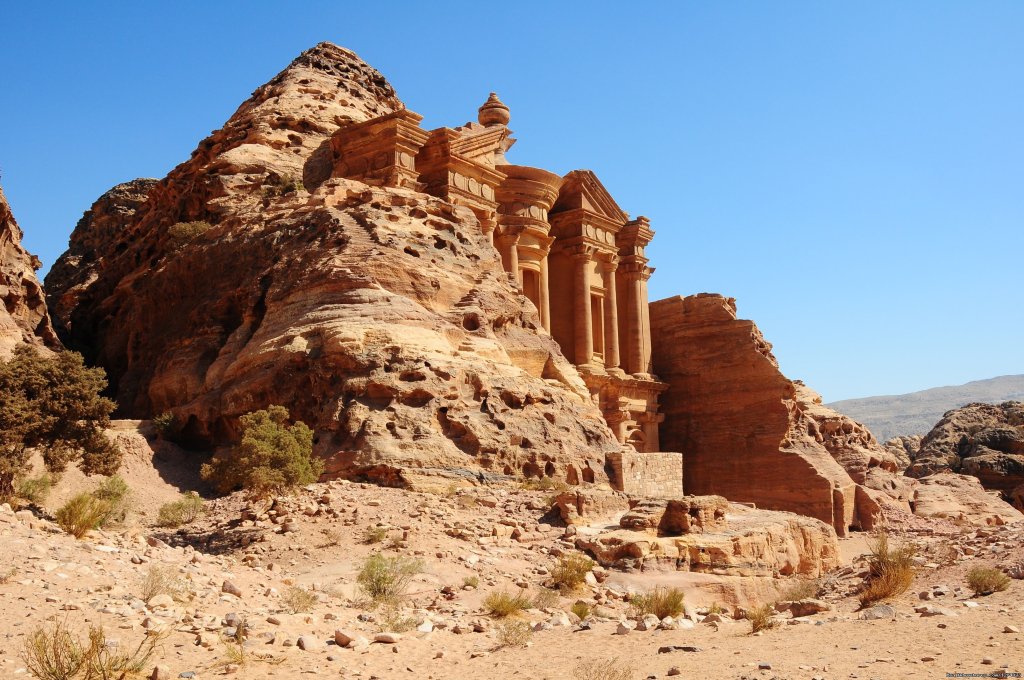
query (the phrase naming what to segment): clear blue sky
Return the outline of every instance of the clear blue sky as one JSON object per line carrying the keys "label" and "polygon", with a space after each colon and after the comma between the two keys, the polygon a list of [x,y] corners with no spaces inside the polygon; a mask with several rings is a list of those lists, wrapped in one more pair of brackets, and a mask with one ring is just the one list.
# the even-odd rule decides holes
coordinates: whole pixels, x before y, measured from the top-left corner
{"label": "clear blue sky", "polygon": [[803,379],[828,400],[907,391],[1024,371],[1024,280],[1024,1],[602,3],[278,2],[8,3],[3,10],[4,39],[0,43],[0,163],[2,181],[31,250],[51,265],[81,214],[109,186],[140,176],[163,177],[258,86],[319,40],[329,40],[353,49],[386,76],[427,127],[465,123],[493,89],[510,105],[518,142],[509,160],[559,171],[588,167],[596,172],[627,212],[650,216],[654,228],[652,298],[709,291],[737,297],[740,315],[758,322],[790,377]]}

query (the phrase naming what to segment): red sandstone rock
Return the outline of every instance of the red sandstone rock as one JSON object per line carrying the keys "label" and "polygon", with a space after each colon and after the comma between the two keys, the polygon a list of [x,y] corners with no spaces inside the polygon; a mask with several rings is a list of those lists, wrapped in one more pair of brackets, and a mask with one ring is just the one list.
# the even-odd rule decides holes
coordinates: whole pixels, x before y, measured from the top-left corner
{"label": "red sandstone rock", "polygon": [[40,266],[39,259],[25,251],[21,245],[22,233],[14,218],[6,197],[0,188],[0,304],[0,359],[6,359],[17,345],[24,344],[55,349],[60,346],[48,316],[42,289],[34,273]]}
{"label": "red sandstone rock", "polygon": [[[317,450],[327,458],[329,472],[408,486],[482,480],[489,474],[547,475],[573,482],[605,482],[605,455],[621,448],[581,378],[541,326],[536,310],[513,284],[473,210],[406,186],[390,186],[333,176],[338,159],[330,139],[338,129],[403,109],[385,78],[345,49],[323,43],[303,55],[245,102],[223,128],[202,142],[192,157],[150,188],[141,206],[132,186],[124,201],[108,193],[79,226],[52,284],[62,328],[91,361],[106,367],[123,413],[143,418],[173,410],[188,442],[212,444],[233,440],[240,414],[278,402],[316,430]],[[176,234],[175,223],[205,221],[185,243]],[[401,185],[403,173],[394,166],[384,181]]]}

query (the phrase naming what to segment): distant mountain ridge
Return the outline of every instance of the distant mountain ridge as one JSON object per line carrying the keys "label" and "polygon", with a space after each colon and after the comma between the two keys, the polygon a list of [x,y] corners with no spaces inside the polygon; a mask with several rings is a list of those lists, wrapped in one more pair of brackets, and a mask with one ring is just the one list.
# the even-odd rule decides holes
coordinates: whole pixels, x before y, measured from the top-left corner
{"label": "distant mountain ridge", "polygon": [[826,405],[864,424],[883,442],[893,437],[904,435],[926,434],[941,418],[946,411],[974,402],[998,403],[1014,400],[1024,401],[1024,375],[1007,375],[984,380],[973,381],[962,385],[938,387],[901,395],[889,395],[837,401]]}

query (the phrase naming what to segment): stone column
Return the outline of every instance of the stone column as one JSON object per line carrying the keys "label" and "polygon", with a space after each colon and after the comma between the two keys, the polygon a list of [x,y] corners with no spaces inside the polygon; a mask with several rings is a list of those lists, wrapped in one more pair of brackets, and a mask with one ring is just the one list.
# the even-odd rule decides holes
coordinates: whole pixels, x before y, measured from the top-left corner
{"label": "stone column", "polygon": [[626,371],[634,375],[639,375],[643,373],[643,315],[641,307],[643,294],[641,277],[641,273],[635,264],[631,264],[626,271],[627,293],[626,307],[627,313],[627,324]]}
{"label": "stone column", "polygon": [[654,270],[645,266],[641,273],[640,280],[641,287],[639,305],[640,303],[641,334],[642,338],[641,351],[641,373],[647,375],[651,375],[651,369],[652,347],[650,333],[650,321],[647,283]]}
{"label": "stone column", "polygon": [[551,328],[550,317],[549,275],[548,266],[548,259],[545,254],[540,260],[540,271],[539,282],[540,290],[539,294],[540,298],[540,314],[543,328],[550,333]]}
{"label": "stone column", "polygon": [[575,267],[574,316],[575,338],[575,362],[578,366],[591,364],[593,359],[593,335],[591,311],[591,300],[590,265],[592,257],[591,251],[586,248],[581,248],[573,254]]}
{"label": "stone column", "polygon": [[602,262],[603,283],[605,290],[605,365],[606,369],[616,369],[612,372],[620,373],[619,335],[616,285],[615,274],[618,263],[617,257],[612,259]]}
{"label": "stone column", "polygon": [[509,248],[509,272],[513,275],[517,288],[522,290],[522,283],[519,265],[518,248],[519,235],[517,234],[508,238]]}

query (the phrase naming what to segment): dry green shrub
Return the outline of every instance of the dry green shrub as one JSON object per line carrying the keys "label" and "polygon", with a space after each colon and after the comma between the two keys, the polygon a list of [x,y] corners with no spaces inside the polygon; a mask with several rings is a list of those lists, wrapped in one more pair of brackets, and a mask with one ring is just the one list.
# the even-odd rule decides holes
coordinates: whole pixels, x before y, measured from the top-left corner
{"label": "dry green shrub", "polygon": [[55,518],[58,525],[69,534],[79,539],[85,536],[89,531],[100,527],[104,519],[111,511],[109,504],[96,498],[90,493],[80,493],[72,498],[56,511]]}
{"label": "dry green shrub", "polygon": [[180,499],[162,505],[159,510],[157,524],[162,527],[175,528],[192,523],[202,516],[204,509],[203,499],[195,492],[191,491],[181,495]]}
{"label": "dry green shrub", "polygon": [[566,490],[570,487],[566,482],[548,477],[543,477],[539,478],[526,478],[520,485],[521,490],[538,491],[552,491],[561,492]]}
{"label": "dry green shrub", "polygon": [[64,623],[57,621],[51,629],[38,628],[27,639],[21,653],[21,657],[30,673],[40,680],[123,680],[137,676],[145,670],[159,643],[166,635],[148,635],[133,649],[121,652],[117,646],[109,645],[102,627],[93,627],[89,630],[87,642],[81,641],[69,631]]}
{"label": "dry green shrub", "polygon": [[17,567],[10,567],[2,573],[0,573],[0,585],[6,584],[17,575],[18,571]]}
{"label": "dry green shrub", "polygon": [[298,487],[315,482],[323,471],[323,461],[312,454],[313,432],[301,420],[288,427],[289,411],[281,406],[271,406],[267,409],[249,413],[240,417],[242,432],[241,442],[229,453],[219,452],[201,468],[202,477],[217,484],[219,491],[226,493],[242,488],[252,496],[262,498],[295,491]]}
{"label": "dry green shrub", "polygon": [[491,593],[484,599],[483,604],[485,610],[491,615],[498,618],[504,618],[530,608],[532,604],[531,600],[522,592],[513,595],[505,591],[495,593]]}
{"label": "dry green shrub", "polygon": [[404,598],[413,578],[423,570],[422,561],[401,556],[390,557],[377,553],[366,558],[357,576],[357,583],[360,589],[374,605],[388,605],[397,606]]}
{"label": "dry green shrub", "polygon": [[139,598],[148,604],[155,597],[159,595],[167,595],[178,601],[188,600],[192,590],[187,581],[179,576],[175,570],[169,567],[154,565],[149,568],[140,586]]}
{"label": "dry green shrub", "polygon": [[577,601],[571,606],[570,611],[574,614],[581,620],[585,620],[592,612],[592,607],[584,601]]}
{"label": "dry green shrub", "polygon": [[87,368],[81,355],[67,351],[44,355],[27,345],[16,347],[11,358],[0,362],[0,502],[14,497],[14,481],[28,471],[31,454],[34,450],[41,454],[47,472],[59,474],[73,461],[86,474],[113,474],[119,468],[122,453],[104,433],[116,403],[99,395],[108,385],[102,368]]}
{"label": "dry green shrub", "polygon": [[292,586],[282,596],[282,603],[287,610],[292,614],[305,613],[310,613],[318,601],[317,595],[313,591],[297,586]]}
{"label": "dry green shrub", "polygon": [[531,627],[528,622],[517,620],[508,620],[500,623],[497,627],[497,636],[499,648],[508,648],[527,647],[531,641],[533,632]]}
{"label": "dry green shrub", "polygon": [[549,589],[542,588],[537,590],[531,599],[531,606],[538,609],[544,609],[556,607],[559,603],[559,597],[557,592]]}
{"label": "dry green shrub", "polygon": [[378,619],[378,626],[379,632],[389,632],[404,633],[412,630],[416,628],[418,624],[415,618],[405,616],[399,607],[391,605],[386,605]]}
{"label": "dry green shrub", "polygon": [[480,581],[479,576],[475,575],[464,577],[462,583],[463,587],[469,586],[475,589],[479,587]]}
{"label": "dry green shrub", "polygon": [[1005,590],[1009,587],[1011,581],[1009,577],[998,569],[989,567],[982,567],[978,566],[971,569],[967,576],[967,581],[968,585],[976,596],[982,596]]}
{"label": "dry green shrub", "polygon": [[669,617],[675,617],[684,612],[684,594],[682,590],[672,587],[658,587],[644,594],[634,594],[629,601],[632,616],[639,617],[654,613],[660,620]]}
{"label": "dry green shrub", "polygon": [[574,669],[573,676],[576,680],[633,680],[635,677],[633,668],[624,663],[620,663],[617,659],[609,659],[605,660],[590,660],[582,662]]}
{"label": "dry green shrub", "polygon": [[909,589],[913,581],[914,575],[913,560],[916,550],[914,546],[906,543],[890,548],[888,535],[882,531],[870,546],[869,571],[868,579],[859,596],[862,606],[867,606],[875,602],[892,598],[901,594]]}
{"label": "dry green shrub", "polygon": [[151,421],[154,429],[159,437],[165,439],[174,434],[177,430],[177,419],[173,412],[168,411],[157,415]]}
{"label": "dry green shrub", "polygon": [[103,480],[92,494],[95,498],[108,506],[107,514],[101,519],[99,526],[102,527],[123,522],[126,517],[131,493],[130,488],[125,480],[117,474]]}
{"label": "dry green shrub", "polygon": [[751,623],[752,627],[751,634],[764,630],[767,630],[778,626],[778,621],[774,618],[775,610],[771,604],[765,604],[761,606],[750,610],[746,613],[746,617]]}
{"label": "dry green shrub", "polygon": [[817,597],[820,587],[820,583],[816,580],[800,580],[791,585],[782,595],[782,600],[787,601],[795,601]]}
{"label": "dry green shrub", "polygon": [[52,476],[48,473],[44,473],[38,476],[30,478],[23,478],[17,481],[15,485],[15,494],[22,499],[30,503],[41,506],[48,496],[52,488],[54,481]]}
{"label": "dry green shrub", "polygon": [[213,227],[207,221],[192,221],[190,222],[180,222],[175,224],[168,228],[168,237],[171,248],[178,249],[202,236]]}
{"label": "dry green shrub", "polygon": [[367,527],[363,533],[362,539],[364,544],[378,544],[383,542],[387,538],[388,534],[387,528],[379,526],[375,526],[373,527]]}
{"label": "dry green shrub", "polygon": [[559,589],[570,592],[576,590],[585,582],[587,574],[591,572],[595,563],[586,555],[576,553],[562,556],[552,571],[552,580]]}
{"label": "dry green shrub", "polygon": [[717,602],[713,602],[707,609],[707,614],[709,615],[713,614],[720,615],[725,613],[725,609]]}

